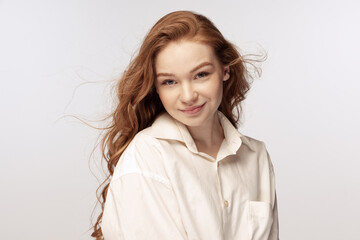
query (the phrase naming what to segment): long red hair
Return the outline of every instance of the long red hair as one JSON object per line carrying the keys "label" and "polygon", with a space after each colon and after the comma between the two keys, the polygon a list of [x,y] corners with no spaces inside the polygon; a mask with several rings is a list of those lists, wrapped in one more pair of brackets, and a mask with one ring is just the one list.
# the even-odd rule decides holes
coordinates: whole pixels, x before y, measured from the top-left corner
{"label": "long red hair", "polygon": [[245,99],[245,96],[251,86],[248,81],[249,75],[245,65],[245,61],[233,45],[225,39],[221,33],[210,20],[203,16],[189,11],[176,11],[168,14],[161,18],[151,29],[145,38],[137,55],[132,61],[118,83],[117,88],[118,105],[110,116],[111,122],[103,139],[101,144],[103,157],[107,163],[108,176],[98,190],[99,195],[98,198],[101,205],[101,212],[94,225],[91,236],[99,240],[104,238],[101,229],[101,224],[103,212],[110,180],[118,161],[120,157],[134,137],[141,130],[150,126],[158,115],[165,110],[156,92],[154,85],[156,74],[154,65],[156,56],[169,42],[185,38],[202,42],[209,45],[214,49],[219,61],[225,66],[229,66],[230,70],[230,79],[224,82],[223,97],[219,109],[231,122],[236,128],[239,121],[241,109],[240,103]]}

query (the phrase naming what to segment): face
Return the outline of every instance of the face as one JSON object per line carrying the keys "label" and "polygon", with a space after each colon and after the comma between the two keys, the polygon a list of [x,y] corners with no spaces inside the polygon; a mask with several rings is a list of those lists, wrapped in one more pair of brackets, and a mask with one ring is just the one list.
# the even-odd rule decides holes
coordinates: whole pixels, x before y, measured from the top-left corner
{"label": "face", "polygon": [[155,83],[156,90],[166,111],[174,118],[187,126],[192,127],[202,126],[214,120],[217,115],[217,110],[221,102],[223,89],[223,81],[229,80],[229,68],[220,63],[211,47],[202,43],[188,40],[172,41],[163,49],[158,54],[155,61],[155,65],[157,77]]}

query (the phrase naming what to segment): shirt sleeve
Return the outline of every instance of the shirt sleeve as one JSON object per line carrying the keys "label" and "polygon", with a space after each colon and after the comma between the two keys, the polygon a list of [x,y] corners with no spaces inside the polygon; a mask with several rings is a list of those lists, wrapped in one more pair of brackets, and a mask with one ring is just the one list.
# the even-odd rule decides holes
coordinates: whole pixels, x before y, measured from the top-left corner
{"label": "shirt sleeve", "polygon": [[278,217],[277,202],[276,195],[275,197],[275,201],[273,209],[273,221],[270,232],[269,240],[279,240],[279,226]]}
{"label": "shirt sleeve", "polygon": [[[104,211],[102,226],[102,230],[105,240],[155,240],[162,239],[183,240],[187,239],[186,232],[183,226],[176,197],[166,176],[160,173],[154,161],[159,162],[161,157],[151,146],[145,146],[139,147],[129,146],[123,158],[120,174],[114,177],[110,184]],[[151,168],[152,164],[154,165],[153,172]]]}
{"label": "shirt sleeve", "polygon": [[270,187],[273,197],[273,213],[272,211],[273,218],[273,222],[271,227],[269,236],[269,240],[279,240],[279,223],[278,216],[277,199],[275,187],[275,177],[273,165],[271,161],[271,159],[268,152],[267,151],[267,155],[270,169],[270,173],[271,179],[270,178],[271,189]]}

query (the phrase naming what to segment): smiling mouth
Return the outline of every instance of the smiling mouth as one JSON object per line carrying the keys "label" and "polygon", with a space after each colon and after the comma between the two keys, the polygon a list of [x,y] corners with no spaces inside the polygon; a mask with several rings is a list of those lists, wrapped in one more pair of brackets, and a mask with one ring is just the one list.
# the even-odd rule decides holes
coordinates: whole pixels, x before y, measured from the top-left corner
{"label": "smiling mouth", "polygon": [[204,104],[197,106],[192,107],[182,110],[181,111],[187,114],[195,114],[201,111],[203,107],[205,104],[204,102]]}

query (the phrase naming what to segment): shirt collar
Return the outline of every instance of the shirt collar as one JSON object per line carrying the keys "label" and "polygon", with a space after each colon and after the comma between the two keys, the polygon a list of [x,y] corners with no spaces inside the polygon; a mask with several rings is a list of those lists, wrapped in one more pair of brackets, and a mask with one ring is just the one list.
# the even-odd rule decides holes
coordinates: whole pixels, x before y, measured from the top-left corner
{"label": "shirt collar", "polygon": [[[172,117],[166,112],[159,115],[156,119],[152,125],[151,134],[154,137],[159,139],[176,140],[184,143],[189,150],[195,153],[199,154],[194,141],[185,125],[178,121]],[[219,119],[223,129],[225,138],[223,143],[219,151],[217,159],[220,159],[228,155],[235,154],[243,143],[251,150],[254,151],[254,149],[250,141],[235,128],[222,112],[218,111]]]}

